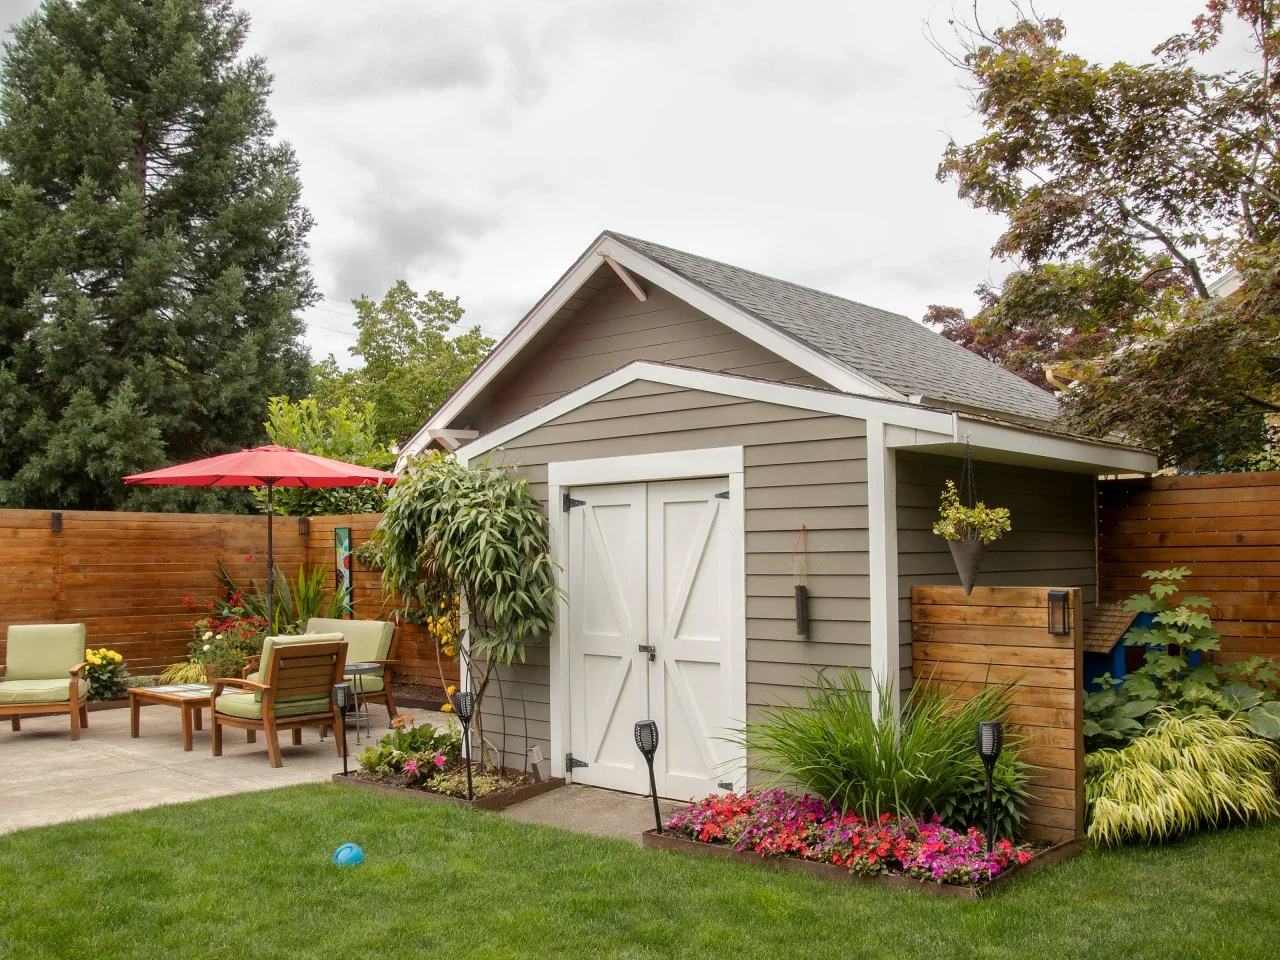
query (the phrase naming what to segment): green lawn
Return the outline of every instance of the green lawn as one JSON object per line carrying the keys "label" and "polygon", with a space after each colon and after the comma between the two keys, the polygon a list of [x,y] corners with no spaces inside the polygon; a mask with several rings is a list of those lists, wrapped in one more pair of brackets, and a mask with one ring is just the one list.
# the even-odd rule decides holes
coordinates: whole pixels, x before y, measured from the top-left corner
{"label": "green lawn", "polygon": [[[1162,849],[1093,853],[1025,880],[989,902],[965,902],[823,883],[806,876],[656,852],[507,821],[495,816],[322,785],[257,793],[0,836],[0,957],[154,958],[529,957],[897,958],[1012,957],[1034,960],[1100,958],[1275,957],[1280,951],[1280,825],[1233,831]],[[348,839],[364,846],[368,862],[360,869],[337,869],[327,862],[333,849]]]}

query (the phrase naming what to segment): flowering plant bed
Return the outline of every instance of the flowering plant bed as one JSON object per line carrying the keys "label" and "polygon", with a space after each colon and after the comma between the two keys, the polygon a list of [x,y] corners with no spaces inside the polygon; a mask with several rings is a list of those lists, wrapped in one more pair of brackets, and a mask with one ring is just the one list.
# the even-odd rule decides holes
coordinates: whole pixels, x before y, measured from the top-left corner
{"label": "flowering plant bed", "polygon": [[[498,811],[563,786],[564,780],[556,778],[538,782],[531,777],[506,770],[500,776],[488,770],[482,772],[473,768],[473,784],[476,788],[474,801],[466,800],[465,769],[428,780],[409,781],[405,777],[356,771],[346,774],[334,774],[333,780],[346,786],[427,801],[455,804],[481,810]],[[460,789],[454,780],[460,780]]]}
{"label": "flowering plant bed", "polygon": [[785,869],[798,869],[829,880],[870,883],[949,896],[975,897],[988,894],[1014,878],[1079,853],[1083,842],[1075,840],[1054,846],[997,842],[989,855],[985,848],[985,839],[975,827],[960,833],[937,822],[884,816],[872,821],[844,812],[818,797],[789,795],[781,789],[712,796],[690,804],[666,820],[667,833],[646,832],[643,844],[650,847],[715,856]]}

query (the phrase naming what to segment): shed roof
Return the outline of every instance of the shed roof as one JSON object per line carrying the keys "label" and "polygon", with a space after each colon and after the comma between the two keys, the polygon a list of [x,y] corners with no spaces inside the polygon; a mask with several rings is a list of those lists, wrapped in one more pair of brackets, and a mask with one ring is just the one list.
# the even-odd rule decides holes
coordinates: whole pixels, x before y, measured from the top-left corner
{"label": "shed roof", "polygon": [[906,396],[914,395],[1045,422],[1056,420],[1059,411],[1057,397],[906,317],[811,288],[608,230],[607,235],[780,330]]}

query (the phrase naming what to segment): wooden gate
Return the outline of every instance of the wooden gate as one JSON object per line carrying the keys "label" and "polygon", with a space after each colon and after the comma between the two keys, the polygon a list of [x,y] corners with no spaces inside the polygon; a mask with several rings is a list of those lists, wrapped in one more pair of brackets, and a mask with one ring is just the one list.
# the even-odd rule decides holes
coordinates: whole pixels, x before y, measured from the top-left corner
{"label": "wooden gate", "polygon": [[1059,842],[1083,834],[1085,809],[1083,769],[1082,602],[1080,589],[1067,587],[1071,630],[1064,636],[1048,633],[1048,587],[976,587],[970,596],[954,586],[915,586],[912,591],[913,675],[943,685],[957,696],[973,695],[986,684],[1015,681],[1009,720],[1012,734],[1025,740],[1019,756],[1035,767],[1029,788],[1033,799],[1027,811],[1027,836]]}

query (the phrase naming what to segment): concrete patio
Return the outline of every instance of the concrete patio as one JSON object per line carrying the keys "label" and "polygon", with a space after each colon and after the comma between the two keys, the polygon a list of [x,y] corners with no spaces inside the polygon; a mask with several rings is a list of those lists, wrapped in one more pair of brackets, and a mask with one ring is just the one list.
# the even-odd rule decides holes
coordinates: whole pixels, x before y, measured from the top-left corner
{"label": "concrete patio", "polygon": [[[242,731],[225,729],[223,757],[212,757],[206,713],[206,730],[195,732],[193,752],[183,752],[179,710],[159,706],[142,707],[139,739],[130,738],[128,709],[98,710],[89,715],[90,725],[78,742],[70,741],[66,716],[24,718],[21,732],[13,732],[7,722],[0,726],[0,756],[3,760],[3,783],[0,787],[0,833],[143,808],[329,779],[343,767],[331,735],[321,742],[315,729],[303,730],[303,745],[293,746],[289,732],[280,735],[284,767],[271,768],[261,733],[256,744],[248,744]],[[372,705],[371,733],[375,740],[386,732],[387,714],[380,706]],[[444,715],[424,710],[407,711],[419,722],[444,723]],[[348,744],[354,758],[370,740],[357,745],[353,727],[348,728]]]}

